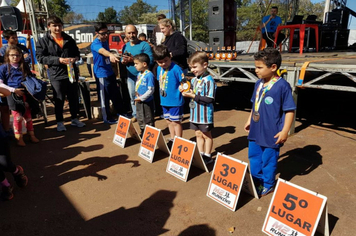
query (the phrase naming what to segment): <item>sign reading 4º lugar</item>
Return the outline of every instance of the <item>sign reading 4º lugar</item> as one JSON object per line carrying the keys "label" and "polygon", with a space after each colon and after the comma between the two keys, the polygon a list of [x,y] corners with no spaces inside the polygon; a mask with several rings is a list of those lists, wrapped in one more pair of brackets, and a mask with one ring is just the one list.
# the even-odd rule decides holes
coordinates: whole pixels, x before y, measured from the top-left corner
{"label": "sign reading 4\u00ba lugar", "polygon": [[327,223],[326,197],[281,179],[279,179],[264,223],[262,231],[268,235],[275,236],[279,235],[294,236],[313,236],[318,226],[319,221],[321,218],[321,223],[326,226],[321,230],[325,235],[329,235],[328,228],[329,227],[324,224]]}
{"label": "sign reading 4\u00ba lugar", "polygon": [[244,181],[245,175],[247,168],[247,163],[238,160],[228,156],[218,153],[213,171],[207,193],[207,196],[231,210],[234,211],[236,210],[237,203],[242,187]]}
{"label": "sign reading 4\u00ba lugar", "polygon": [[120,116],[118,122],[115,132],[114,138],[113,139],[113,143],[123,148],[125,147],[126,139],[127,139],[127,135],[130,134],[130,136],[140,141],[142,141],[141,140],[136,130],[132,124],[131,120],[130,119],[123,116]]}

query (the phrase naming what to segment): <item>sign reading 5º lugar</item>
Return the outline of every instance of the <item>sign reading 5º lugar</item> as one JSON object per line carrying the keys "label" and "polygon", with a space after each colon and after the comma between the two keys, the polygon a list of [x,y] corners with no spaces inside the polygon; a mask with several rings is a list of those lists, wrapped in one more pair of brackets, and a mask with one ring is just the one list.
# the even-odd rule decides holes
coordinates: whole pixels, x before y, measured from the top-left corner
{"label": "sign reading 5\u00ba lugar", "polygon": [[238,160],[228,156],[218,153],[213,171],[207,193],[208,198],[209,197],[233,211],[237,210],[236,209],[238,198],[242,188],[247,168],[247,163]]}
{"label": "sign reading 5\u00ba lugar", "polygon": [[268,235],[275,236],[279,235],[298,236],[309,236],[314,235],[323,211],[326,206],[326,197],[281,179],[279,179],[263,226],[262,231]]}

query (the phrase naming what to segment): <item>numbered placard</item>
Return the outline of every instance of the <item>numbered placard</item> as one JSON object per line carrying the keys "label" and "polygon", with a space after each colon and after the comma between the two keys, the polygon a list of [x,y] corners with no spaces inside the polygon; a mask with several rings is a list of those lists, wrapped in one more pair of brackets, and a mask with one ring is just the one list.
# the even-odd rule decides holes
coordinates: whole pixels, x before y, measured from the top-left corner
{"label": "numbered placard", "polygon": [[140,141],[142,141],[141,140],[136,130],[133,126],[131,122],[131,119],[129,119],[123,116],[120,116],[118,122],[115,132],[114,138],[113,139],[113,143],[123,148],[125,147],[125,145],[128,134],[130,134],[130,136]]}
{"label": "numbered placard", "polygon": [[243,184],[245,178],[245,174],[247,169],[247,163],[238,160],[228,156],[218,153],[208,189],[207,196],[231,210],[234,211],[236,210],[237,203]]}
{"label": "numbered placard", "polygon": [[168,162],[166,171],[179,179],[184,181],[186,182],[187,180],[192,161],[195,151],[196,147],[196,143],[189,140],[184,139],[180,137],[175,137],[172,147],[170,156]]}
{"label": "numbered placard", "polygon": [[152,164],[155,152],[155,151],[158,145],[158,149],[159,149],[169,154],[170,153],[162,134],[160,129],[147,125],[146,125],[142,139],[141,144],[138,155]]}
{"label": "numbered placard", "polygon": [[[309,236],[314,235],[322,214],[325,210],[327,198],[324,196],[311,191],[286,181],[281,179],[279,179],[264,223],[262,231],[268,235],[275,236],[279,235],[302,236]],[[329,235],[328,227],[325,226],[322,230],[325,235]],[[322,216],[327,217],[327,212]],[[327,220],[324,218],[323,223]]]}

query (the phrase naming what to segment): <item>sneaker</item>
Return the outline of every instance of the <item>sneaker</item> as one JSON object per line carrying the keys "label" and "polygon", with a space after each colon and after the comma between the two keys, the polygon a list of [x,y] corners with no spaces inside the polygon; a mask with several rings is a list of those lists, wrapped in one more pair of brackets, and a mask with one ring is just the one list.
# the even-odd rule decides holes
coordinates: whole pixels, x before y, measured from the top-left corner
{"label": "sneaker", "polygon": [[85,123],[84,123],[80,121],[76,118],[74,119],[72,119],[71,124],[71,126],[75,126],[80,128],[85,126]]}
{"label": "sneaker", "polygon": [[172,148],[173,143],[173,139],[169,139],[167,143],[167,146],[170,151]]}
{"label": "sneaker", "polygon": [[57,131],[60,132],[66,131],[66,127],[65,127],[63,122],[57,122]]}
{"label": "sneaker", "polygon": [[203,155],[202,158],[203,156],[203,160],[205,164],[206,165],[207,165],[213,162],[215,160],[213,158]]}
{"label": "sneaker", "polygon": [[111,120],[104,120],[105,125],[106,124],[111,124],[109,125],[113,124],[117,124],[118,122],[118,121],[114,119],[109,119]]}
{"label": "sneaker", "polygon": [[270,187],[270,188],[263,187],[263,190],[261,191],[259,196],[262,197],[263,197],[269,194],[270,192],[271,194],[274,190],[274,187]]}
{"label": "sneaker", "polygon": [[27,186],[28,182],[28,178],[25,174],[23,168],[21,166],[17,165],[18,171],[16,174],[13,174],[14,179],[17,185],[17,186],[22,187],[23,187]]}
{"label": "sneaker", "polygon": [[2,186],[1,198],[4,200],[9,200],[13,199],[14,196],[12,192],[13,191],[13,187],[11,186]]}
{"label": "sneaker", "polygon": [[264,188],[263,185],[259,184],[256,188],[256,189],[258,196],[261,196],[261,194]]}

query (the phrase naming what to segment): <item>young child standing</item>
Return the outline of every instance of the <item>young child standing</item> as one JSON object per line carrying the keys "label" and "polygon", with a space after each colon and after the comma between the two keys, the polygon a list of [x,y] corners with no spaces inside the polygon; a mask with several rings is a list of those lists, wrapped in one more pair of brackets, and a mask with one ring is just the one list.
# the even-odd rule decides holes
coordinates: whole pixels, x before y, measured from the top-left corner
{"label": "young child standing", "polygon": [[152,72],[147,69],[150,63],[150,59],[148,55],[144,53],[142,53],[134,56],[134,65],[137,71],[139,71],[137,78],[135,89],[135,95],[136,115],[139,126],[141,130],[141,137],[142,137],[144,129],[146,125],[154,126],[154,102],[153,98],[154,88],[154,76]]}
{"label": "young child standing", "polygon": [[213,162],[211,155],[213,144],[213,139],[210,131],[214,128],[213,119],[214,108],[213,103],[215,99],[216,85],[214,80],[207,71],[208,63],[208,58],[205,52],[194,52],[188,60],[191,71],[195,76],[191,81],[191,89],[185,93],[181,85],[180,90],[183,96],[191,98],[189,105],[190,109],[190,128],[195,130],[196,139],[198,148],[206,164]]}
{"label": "young child standing", "polygon": [[[2,200],[11,200],[14,196],[12,192],[13,188],[6,177],[4,172],[6,171],[11,172],[17,185],[20,187],[24,187],[28,184],[28,179],[24,172],[23,168],[18,165],[14,165],[12,161],[11,162],[10,151],[7,135],[5,133],[1,125],[0,127],[0,181],[1,193],[0,195]],[[4,84],[0,83],[0,93],[5,97],[10,95],[11,93]]]}
{"label": "young child standing", "polygon": [[21,49],[15,46],[10,45],[6,51],[4,59],[6,63],[0,66],[0,81],[7,85],[9,89],[13,94],[7,97],[8,104],[13,116],[13,124],[15,136],[18,142],[16,143],[20,146],[26,146],[23,140],[22,129],[22,121],[25,120],[27,130],[30,136],[30,140],[34,143],[38,143],[40,141],[34,136],[34,131],[31,114],[31,108],[29,104],[34,100],[31,95],[27,92],[22,84],[26,77],[32,74],[27,65],[25,65],[24,58]]}
{"label": "young child standing", "polygon": [[294,117],[296,106],[293,99],[291,87],[287,81],[277,75],[277,71],[281,64],[282,59],[280,54],[275,48],[267,48],[254,54],[255,64],[255,71],[259,79],[256,83],[254,91],[251,99],[253,107],[244,128],[248,133],[249,147],[248,153],[250,164],[250,168],[257,190],[258,196],[265,196],[274,190],[276,171],[280,148],[286,142]]}
{"label": "young child standing", "polygon": [[153,50],[153,56],[158,65],[157,72],[157,78],[159,82],[160,95],[160,99],[163,112],[164,119],[166,120],[169,130],[170,134],[170,138],[168,141],[168,146],[172,146],[171,145],[175,136],[182,137],[182,126],[181,122],[183,118],[183,108],[184,100],[182,95],[179,90],[179,86],[184,76],[183,72],[180,67],[171,61],[171,57],[167,47],[164,45],[157,45]]}

